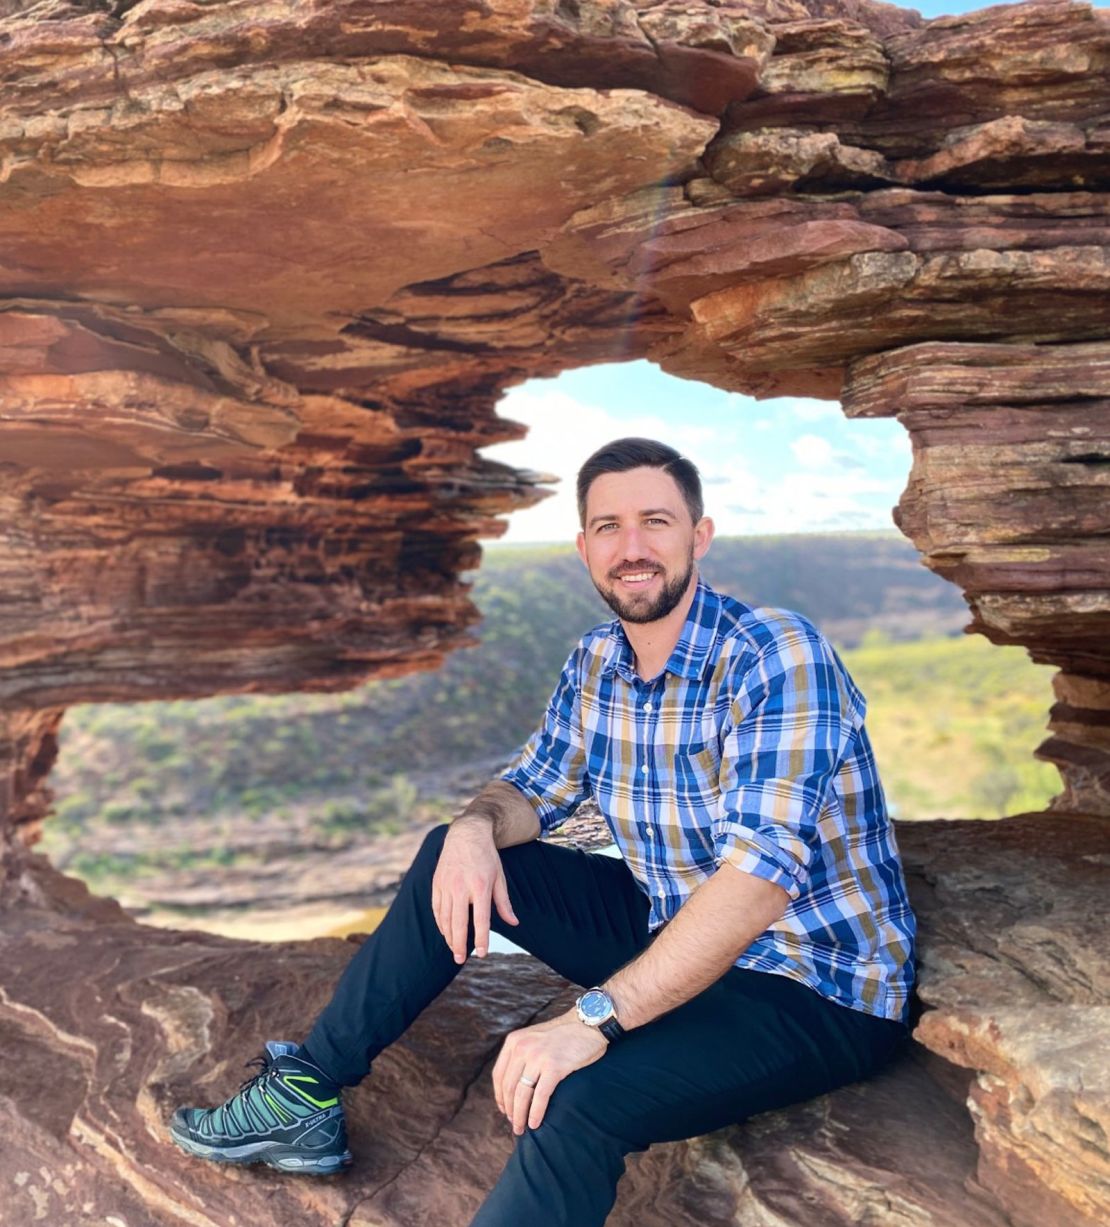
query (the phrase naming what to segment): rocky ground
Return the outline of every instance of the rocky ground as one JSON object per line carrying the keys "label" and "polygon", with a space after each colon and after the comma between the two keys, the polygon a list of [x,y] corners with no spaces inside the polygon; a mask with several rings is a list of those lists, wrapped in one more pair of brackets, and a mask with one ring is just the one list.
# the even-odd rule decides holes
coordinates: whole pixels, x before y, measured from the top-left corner
{"label": "rocky ground", "polygon": [[[265,945],[145,927],[32,856],[4,884],[0,938],[0,1034],[7,1056],[0,1079],[0,1115],[7,1128],[0,1177],[12,1227],[44,1221],[82,1227],[107,1221],[139,1227],[349,1223],[354,1227],[409,1227],[431,1221],[464,1227],[510,1151],[511,1139],[492,1105],[488,1074],[503,1033],[570,1004],[571,988],[527,956],[494,956],[471,965],[349,1098],[356,1167],[342,1180],[303,1184],[260,1169],[226,1171],[189,1160],[166,1141],[165,1123],[178,1102],[216,1102],[232,1089],[264,1039],[302,1036],[352,951],[351,941],[331,940]],[[1096,884],[1110,853],[1110,831],[1097,819],[1034,815],[991,823],[919,823],[899,832],[922,931],[920,990],[923,1011],[908,1055],[878,1079],[692,1142],[658,1147],[630,1162],[613,1221],[619,1227],[897,1225],[908,1227],[1096,1227],[1110,1210],[1110,1169],[1103,1132],[1110,1124],[1110,1074],[1103,1058],[1110,1035],[1109,987],[1102,959],[1109,935]],[[586,820],[575,836],[589,845],[604,837]]]}

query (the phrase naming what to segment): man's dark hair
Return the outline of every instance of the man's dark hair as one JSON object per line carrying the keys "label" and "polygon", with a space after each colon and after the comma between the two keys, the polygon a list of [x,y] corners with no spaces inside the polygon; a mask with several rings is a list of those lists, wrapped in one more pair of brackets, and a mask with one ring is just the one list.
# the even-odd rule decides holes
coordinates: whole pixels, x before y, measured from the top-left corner
{"label": "man's dark hair", "polygon": [[629,437],[616,440],[600,448],[584,462],[577,476],[577,497],[580,522],[585,527],[586,506],[588,491],[595,480],[603,474],[624,472],[640,467],[661,468],[673,478],[681,491],[686,504],[695,525],[703,517],[704,507],[700,476],[694,464],[668,445],[647,438]]}

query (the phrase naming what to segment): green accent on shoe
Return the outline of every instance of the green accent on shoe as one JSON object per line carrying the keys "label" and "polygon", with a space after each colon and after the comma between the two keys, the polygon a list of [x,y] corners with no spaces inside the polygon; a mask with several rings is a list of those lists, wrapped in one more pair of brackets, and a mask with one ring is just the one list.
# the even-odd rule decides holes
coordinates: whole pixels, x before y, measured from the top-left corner
{"label": "green accent on shoe", "polygon": [[275,1112],[278,1122],[292,1122],[296,1118],[279,1104],[268,1092],[264,1092],[264,1097],[267,1102]]}
{"label": "green accent on shoe", "polygon": [[293,1091],[315,1107],[321,1109],[331,1107],[339,1103],[339,1099],[335,1097],[325,1100],[319,1100],[315,1098],[306,1091],[292,1084],[298,1082],[306,1082],[315,1085],[319,1085],[318,1080],[306,1075],[300,1075],[284,1074],[283,1080]]}

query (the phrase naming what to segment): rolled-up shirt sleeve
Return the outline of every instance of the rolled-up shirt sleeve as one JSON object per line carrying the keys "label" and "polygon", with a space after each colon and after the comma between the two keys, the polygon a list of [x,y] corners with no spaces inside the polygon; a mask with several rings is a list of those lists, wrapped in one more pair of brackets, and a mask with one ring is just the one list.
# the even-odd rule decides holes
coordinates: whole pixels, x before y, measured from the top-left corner
{"label": "rolled-up shirt sleeve", "polygon": [[581,723],[578,684],[579,647],[569,658],[547,708],[542,722],[500,778],[511,784],[526,797],[537,814],[543,835],[553,831],[564,822],[590,793],[585,745]]}
{"label": "rolled-up shirt sleeve", "polygon": [[723,738],[720,774],[721,802],[713,824],[715,859],[781,886],[794,902],[806,887],[818,837],[818,822],[829,800],[830,789],[864,715],[865,702],[827,640],[810,625],[801,622],[761,650],[740,679]]}

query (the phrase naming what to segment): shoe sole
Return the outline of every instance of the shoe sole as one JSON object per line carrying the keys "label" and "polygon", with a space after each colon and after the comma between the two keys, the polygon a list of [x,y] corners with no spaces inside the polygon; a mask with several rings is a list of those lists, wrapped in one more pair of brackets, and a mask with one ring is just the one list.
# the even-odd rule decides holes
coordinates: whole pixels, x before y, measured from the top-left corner
{"label": "shoe sole", "polygon": [[328,1155],[307,1155],[287,1145],[265,1142],[244,1144],[240,1146],[222,1149],[205,1145],[171,1131],[171,1138],[178,1147],[191,1156],[216,1162],[238,1165],[261,1163],[286,1173],[322,1176],[339,1174],[352,1163],[351,1151]]}

